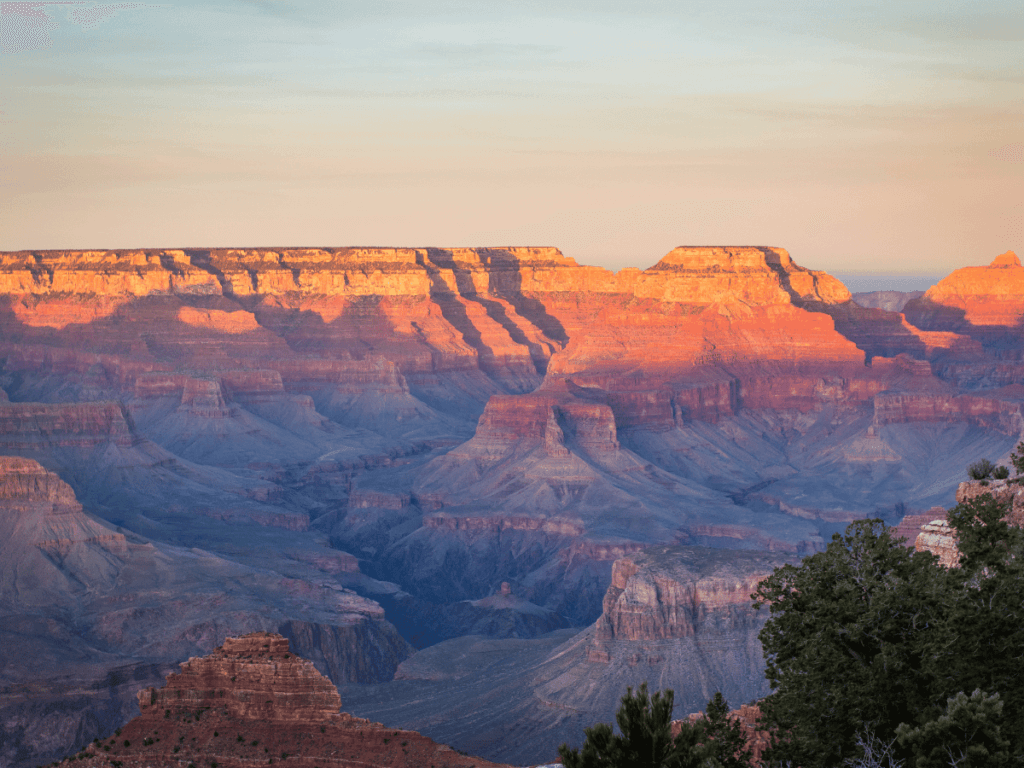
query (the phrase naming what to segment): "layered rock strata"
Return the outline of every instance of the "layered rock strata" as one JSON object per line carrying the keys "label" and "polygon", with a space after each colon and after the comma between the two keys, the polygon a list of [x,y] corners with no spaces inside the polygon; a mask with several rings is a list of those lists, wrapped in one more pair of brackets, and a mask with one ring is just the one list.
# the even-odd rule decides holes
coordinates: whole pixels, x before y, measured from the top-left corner
{"label": "layered rock strata", "polygon": [[393,729],[339,712],[341,701],[336,688],[314,668],[312,663],[293,654],[284,636],[262,632],[228,639],[210,655],[185,662],[178,673],[169,675],[165,687],[141,690],[138,697],[141,714],[111,736],[94,742],[70,760],[89,765],[114,765],[176,768],[190,762],[239,768],[278,759],[290,765],[353,768],[368,766],[495,766],[490,762],[457,753],[414,732]]}
{"label": "layered rock strata", "polygon": [[[495,633],[592,622],[600,616],[614,560],[647,547],[672,544],[747,547],[797,554],[815,551],[843,523],[898,504],[922,509],[945,501],[970,457],[1005,454],[1021,437],[1024,367],[1011,287],[1020,268],[1009,256],[906,304],[865,309],[828,275],[800,268],[781,248],[683,246],[646,271],[584,267],[549,248],[437,249],[212,249],[0,253],[0,453],[31,457],[67,481],[99,524],[126,536],[127,566],[111,553],[86,578],[120,571],[125,586],[151,572],[159,587],[140,596],[116,590],[88,606],[89,641],[158,661],[212,648],[229,632],[278,629],[336,679],[388,677],[404,651],[376,607],[355,599],[345,584],[388,600],[389,613],[405,602]],[[494,595],[503,581],[544,615],[515,610],[481,623],[492,608],[473,604]],[[700,638],[704,606],[690,621],[694,635],[640,641],[614,636],[608,643],[675,643]],[[74,543],[63,564],[76,567],[75,554],[101,545]],[[25,636],[54,638],[60,632],[37,623]]]}
{"label": "layered rock strata", "polygon": [[[0,260],[0,294],[6,295],[5,336],[19,346],[25,365],[102,366],[108,391],[150,371],[185,366],[197,370],[275,366],[296,386],[309,388],[319,377],[317,366],[381,358],[391,363],[414,391],[438,405],[455,403],[453,387],[480,400],[496,392],[533,390],[554,359],[552,371],[562,377],[643,371],[730,366],[775,361],[794,382],[808,376],[807,365],[851,363],[908,352],[917,357],[953,351],[960,327],[946,329],[921,307],[941,307],[970,319],[971,327],[1013,326],[1021,313],[1013,301],[1017,259],[1008,253],[987,268],[962,269],[908,306],[909,326],[899,313],[858,307],[842,284],[826,274],[798,267],[784,249],[763,247],[679,247],[648,270],[607,271],[578,265],[552,248],[462,249],[396,249],[172,250],[5,253]],[[741,373],[748,407],[765,398],[779,400],[787,387],[764,388]],[[53,330],[69,331],[79,343],[65,350]],[[470,374],[484,372],[489,383]]]}
{"label": "layered rock strata", "polygon": [[561,743],[580,746],[586,728],[597,722],[612,722],[625,689],[646,682],[652,690],[673,688],[677,712],[700,711],[717,690],[734,702],[750,701],[768,693],[762,650],[756,636],[768,615],[754,610],[749,595],[758,582],[787,558],[760,553],[718,550],[696,547],[652,547],[616,560],[613,584],[608,587],[604,612],[594,624],[571,637],[562,632],[531,640],[460,637],[420,651],[401,665],[394,680],[381,686],[346,687],[344,693],[354,712],[419,730],[463,749],[523,765],[554,757]]}
{"label": "layered rock strata", "polygon": [[87,516],[68,484],[33,460],[16,457],[0,456],[0,561],[0,609],[59,606],[72,607],[86,594],[110,589],[129,559],[129,546],[125,536]]}
{"label": "layered rock strata", "polygon": [[767,615],[754,612],[751,596],[757,586],[774,568],[788,561],[784,558],[750,552],[732,552],[691,547],[654,547],[614,562],[612,570],[612,579],[604,598],[602,614],[596,623],[592,647],[587,654],[591,661],[609,663],[616,648],[668,640],[688,638],[699,644],[703,636],[713,638],[720,633],[758,631]]}

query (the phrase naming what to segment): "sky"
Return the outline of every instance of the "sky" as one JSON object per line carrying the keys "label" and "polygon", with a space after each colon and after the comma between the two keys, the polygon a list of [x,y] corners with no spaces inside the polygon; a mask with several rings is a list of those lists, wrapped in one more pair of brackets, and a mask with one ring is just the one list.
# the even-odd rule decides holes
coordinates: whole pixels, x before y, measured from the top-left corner
{"label": "sky", "polygon": [[556,246],[582,264],[648,267],[677,245],[769,245],[787,248],[799,265],[835,273],[940,275],[962,266],[984,264],[1008,249],[1024,255],[1024,3],[1013,1],[890,2],[517,0],[308,0],[165,0],[161,2],[0,2],[0,250],[228,246]]}

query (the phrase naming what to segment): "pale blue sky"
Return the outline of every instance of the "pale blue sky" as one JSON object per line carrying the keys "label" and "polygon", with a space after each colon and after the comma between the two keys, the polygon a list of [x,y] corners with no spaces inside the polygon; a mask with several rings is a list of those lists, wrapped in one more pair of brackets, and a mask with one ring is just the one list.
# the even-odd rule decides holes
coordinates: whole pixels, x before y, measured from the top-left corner
{"label": "pale blue sky", "polygon": [[788,248],[799,263],[836,272],[879,271],[938,273],[1024,247],[1024,11],[1020,2],[759,3],[749,2],[378,2],[173,2],[0,4],[0,249],[230,245],[554,245],[583,263],[646,267],[679,244],[769,244]]}

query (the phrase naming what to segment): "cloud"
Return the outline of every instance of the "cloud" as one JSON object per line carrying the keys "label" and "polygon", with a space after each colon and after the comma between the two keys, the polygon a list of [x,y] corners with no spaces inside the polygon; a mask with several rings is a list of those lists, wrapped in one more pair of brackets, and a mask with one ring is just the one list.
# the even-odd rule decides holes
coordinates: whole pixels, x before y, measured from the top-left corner
{"label": "cloud", "polygon": [[52,6],[75,6],[68,9],[71,21],[83,29],[94,29],[119,11],[150,7],[141,3],[98,4],[84,0],[70,0],[65,2],[33,1],[27,2],[0,2],[0,53],[14,54],[20,52],[51,48],[53,43],[51,33],[60,28],[60,23],[51,17]]}
{"label": "cloud", "polygon": [[50,17],[44,7],[54,3],[36,2],[1,2],[0,7],[0,51],[7,53],[18,53],[24,51],[49,48],[53,45],[50,33],[58,28],[59,24]]}
{"label": "cloud", "polygon": [[84,29],[91,29],[96,27],[104,21],[122,10],[131,10],[148,7],[144,4],[138,3],[119,3],[106,5],[96,5],[86,8],[76,8],[70,11],[71,20]]}

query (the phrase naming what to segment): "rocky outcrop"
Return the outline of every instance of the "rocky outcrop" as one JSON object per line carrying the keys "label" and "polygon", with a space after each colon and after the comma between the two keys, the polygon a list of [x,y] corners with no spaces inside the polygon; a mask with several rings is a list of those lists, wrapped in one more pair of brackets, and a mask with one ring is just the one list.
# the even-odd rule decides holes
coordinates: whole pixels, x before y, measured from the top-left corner
{"label": "rocky outcrop", "polygon": [[191,659],[183,664],[179,673],[170,675],[162,689],[148,688],[139,693],[139,705],[144,715],[148,709],[164,713],[169,709],[172,717],[192,716],[198,710],[217,709],[219,713],[234,718],[288,723],[305,722],[319,723],[337,720],[341,702],[337,689],[306,660],[291,655],[287,638],[262,631],[239,638],[228,638],[208,656]]}
{"label": "rocky outcrop", "polygon": [[673,688],[677,707],[685,712],[701,708],[717,690],[731,701],[749,701],[767,694],[763,654],[757,635],[769,615],[753,608],[751,594],[761,580],[789,559],[783,556],[697,547],[656,546],[615,561],[611,583],[605,595],[602,614],[590,628],[552,652],[542,667],[546,672],[536,675],[535,695],[550,706],[590,712],[595,720],[609,720],[625,688],[647,681],[652,689]]}
{"label": "rocky outcrop", "polygon": [[761,581],[786,560],[777,556],[686,547],[655,547],[616,561],[613,565],[611,583],[604,597],[602,614],[596,623],[591,660],[606,662],[610,660],[609,648],[619,641],[634,643],[692,637],[703,634],[749,628],[762,623],[752,609],[751,595]]}
{"label": "rocky outcrop", "polygon": [[[1024,528],[1024,487],[1014,481],[1000,480],[986,480],[984,481],[966,481],[959,484],[956,494],[957,503],[962,504],[984,496],[990,496],[999,503],[1006,505],[1006,513],[1004,519],[1011,525]],[[957,544],[956,531],[948,524],[944,510],[940,509],[936,510],[941,514],[923,523],[914,543],[915,551],[928,551],[937,556],[941,565],[945,567],[956,567],[960,561],[960,554]]]}
{"label": "rocky outcrop", "polygon": [[130,447],[133,438],[122,405],[112,402],[55,404],[31,403],[0,403],[0,449],[21,452],[26,449],[45,450],[52,448],[90,448],[109,442],[124,447]]}
{"label": "rocky outcrop", "polygon": [[337,689],[306,660],[291,653],[287,639],[276,634],[261,632],[228,639],[208,656],[190,659],[159,688],[146,688],[137,695],[141,714],[111,736],[95,741],[70,760],[89,765],[115,765],[176,768],[183,763],[203,761],[231,768],[271,762],[278,758],[290,765],[353,768],[368,766],[495,766],[490,762],[462,754],[411,731],[393,729],[339,712],[341,701]]}
{"label": "rocky outcrop", "polygon": [[934,520],[945,519],[946,509],[937,505],[925,513],[905,515],[894,529],[895,538],[902,539],[909,547],[914,547],[918,536],[924,526]]}
{"label": "rocky outcrop", "polygon": [[1010,435],[1018,435],[1024,432],[1024,417],[1021,412],[1021,405],[1024,399],[1015,393],[995,393],[996,397],[985,397],[973,395],[955,395],[948,393],[907,392],[884,392],[874,396],[874,422],[876,426],[894,423],[904,424],[914,422],[964,422],[995,429]]}
{"label": "rocky outcrop", "polygon": [[1007,512],[1004,519],[1011,525],[1024,528],[1024,487],[1017,481],[1018,477],[1007,480],[966,481],[959,484],[956,493],[956,502],[961,504],[986,495],[991,495],[996,501],[1007,505]]}
{"label": "rocky outcrop", "polygon": [[957,567],[960,561],[960,553],[957,547],[956,533],[945,519],[938,518],[922,525],[914,544],[915,551],[927,551],[937,556],[939,560],[939,564],[946,568]]}

